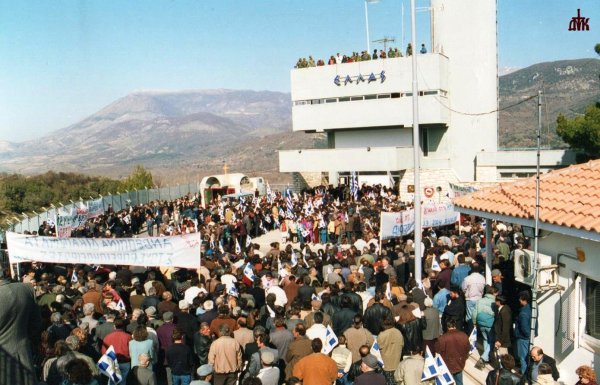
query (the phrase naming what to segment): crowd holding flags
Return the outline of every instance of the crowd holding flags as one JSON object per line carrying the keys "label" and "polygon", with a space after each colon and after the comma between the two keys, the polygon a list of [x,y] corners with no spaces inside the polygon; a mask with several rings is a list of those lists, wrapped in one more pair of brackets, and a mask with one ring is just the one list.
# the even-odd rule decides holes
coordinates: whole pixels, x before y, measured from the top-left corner
{"label": "crowd holding flags", "polygon": [[421,378],[422,382],[435,377],[436,385],[449,385],[455,383],[455,381],[446,364],[443,359],[440,355],[436,353],[435,358],[431,353],[431,352],[428,346],[425,353],[425,360],[424,367]]}

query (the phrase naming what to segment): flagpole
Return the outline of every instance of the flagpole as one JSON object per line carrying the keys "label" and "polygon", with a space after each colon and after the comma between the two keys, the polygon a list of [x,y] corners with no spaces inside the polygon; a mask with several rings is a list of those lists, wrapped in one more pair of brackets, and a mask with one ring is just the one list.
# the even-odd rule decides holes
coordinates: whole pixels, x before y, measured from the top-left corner
{"label": "flagpole", "polygon": [[413,48],[412,59],[412,90],[413,112],[413,147],[414,169],[414,202],[415,218],[414,241],[415,263],[415,279],[418,285],[421,281],[422,271],[421,230],[422,225],[421,212],[420,189],[420,143],[418,105],[418,91],[416,41],[416,17],[415,0],[411,0],[411,44]]}

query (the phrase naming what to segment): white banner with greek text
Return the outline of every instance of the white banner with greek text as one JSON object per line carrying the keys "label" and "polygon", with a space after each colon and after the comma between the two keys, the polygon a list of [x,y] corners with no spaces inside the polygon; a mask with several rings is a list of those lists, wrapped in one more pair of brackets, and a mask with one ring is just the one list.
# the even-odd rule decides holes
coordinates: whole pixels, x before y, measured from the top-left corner
{"label": "white banner with greek text", "polygon": [[[388,239],[402,236],[414,233],[415,223],[414,209],[397,212],[381,212],[381,239]],[[427,205],[422,207],[423,212],[422,219],[422,228],[446,226],[456,223],[458,220],[459,213],[455,212],[451,203],[439,203],[437,204]]]}
{"label": "white banner with greek text", "polygon": [[171,266],[175,267],[196,268],[200,267],[200,233],[195,233],[169,237],[133,238],[60,238],[25,235],[11,232],[7,232],[7,241],[10,263],[15,263],[35,261],[41,262],[98,265]]}

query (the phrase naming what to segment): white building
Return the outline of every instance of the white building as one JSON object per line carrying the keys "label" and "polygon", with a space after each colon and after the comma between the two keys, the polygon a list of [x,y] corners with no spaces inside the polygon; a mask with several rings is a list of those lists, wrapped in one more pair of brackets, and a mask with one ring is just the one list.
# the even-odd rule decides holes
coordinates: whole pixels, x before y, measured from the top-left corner
{"label": "white building", "polygon": [[[590,162],[550,172],[541,176],[540,187],[540,235],[538,239],[540,256],[537,276],[531,262],[533,254],[515,259],[515,279],[531,286],[535,276],[537,283],[533,289],[538,291],[538,335],[535,339],[535,345],[542,347],[545,353],[556,359],[562,384],[574,384],[578,380],[575,370],[581,365],[589,365],[598,372],[600,360],[600,264],[598,260],[600,253],[600,193],[600,159]],[[487,222],[486,228],[491,229],[493,219],[530,228],[534,228],[535,196],[535,178],[530,178],[453,199],[455,209],[463,213],[485,218]],[[488,235],[488,255],[492,255],[491,248],[491,230]],[[490,260],[488,260],[487,274],[489,279]]]}
{"label": "white building", "polygon": [[[430,53],[418,55],[419,116],[422,184],[424,188],[439,187],[445,193],[449,182],[493,182],[500,178],[523,176],[534,169],[536,153],[524,151],[507,155],[497,151],[498,88],[496,20],[496,0],[431,0],[432,40]],[[336,184],[339,176],[356,170],[361,176],[393,174],[400,182],[400,194],[408,192],[413,179],[412,97],[412,57],[402,57],[291,70],[291,86],[293,126],[294,131],[327,133],[328,149],[279,151],[280,171],[304,174],[317,173],[319,183],[322,172],[328,177],[329,183]],[[546,170],[564,164],[564,151],[549,151],[542,158],[542,167]]]}

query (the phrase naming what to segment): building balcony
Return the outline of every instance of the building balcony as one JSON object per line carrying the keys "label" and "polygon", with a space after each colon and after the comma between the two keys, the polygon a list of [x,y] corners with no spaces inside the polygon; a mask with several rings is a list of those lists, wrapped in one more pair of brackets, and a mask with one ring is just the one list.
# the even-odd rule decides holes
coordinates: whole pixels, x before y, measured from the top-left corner
{"label": "building balcony", "polygon": [[[412,58],[383,59],[361,62],[291,70],[293,131],[320,131],[358,128],[412,126]],[[420,124],[449,124],[449,110],[443,105],[448,105],[448,59],[440,54],[418,55],[419,103],[419,116]]]}

